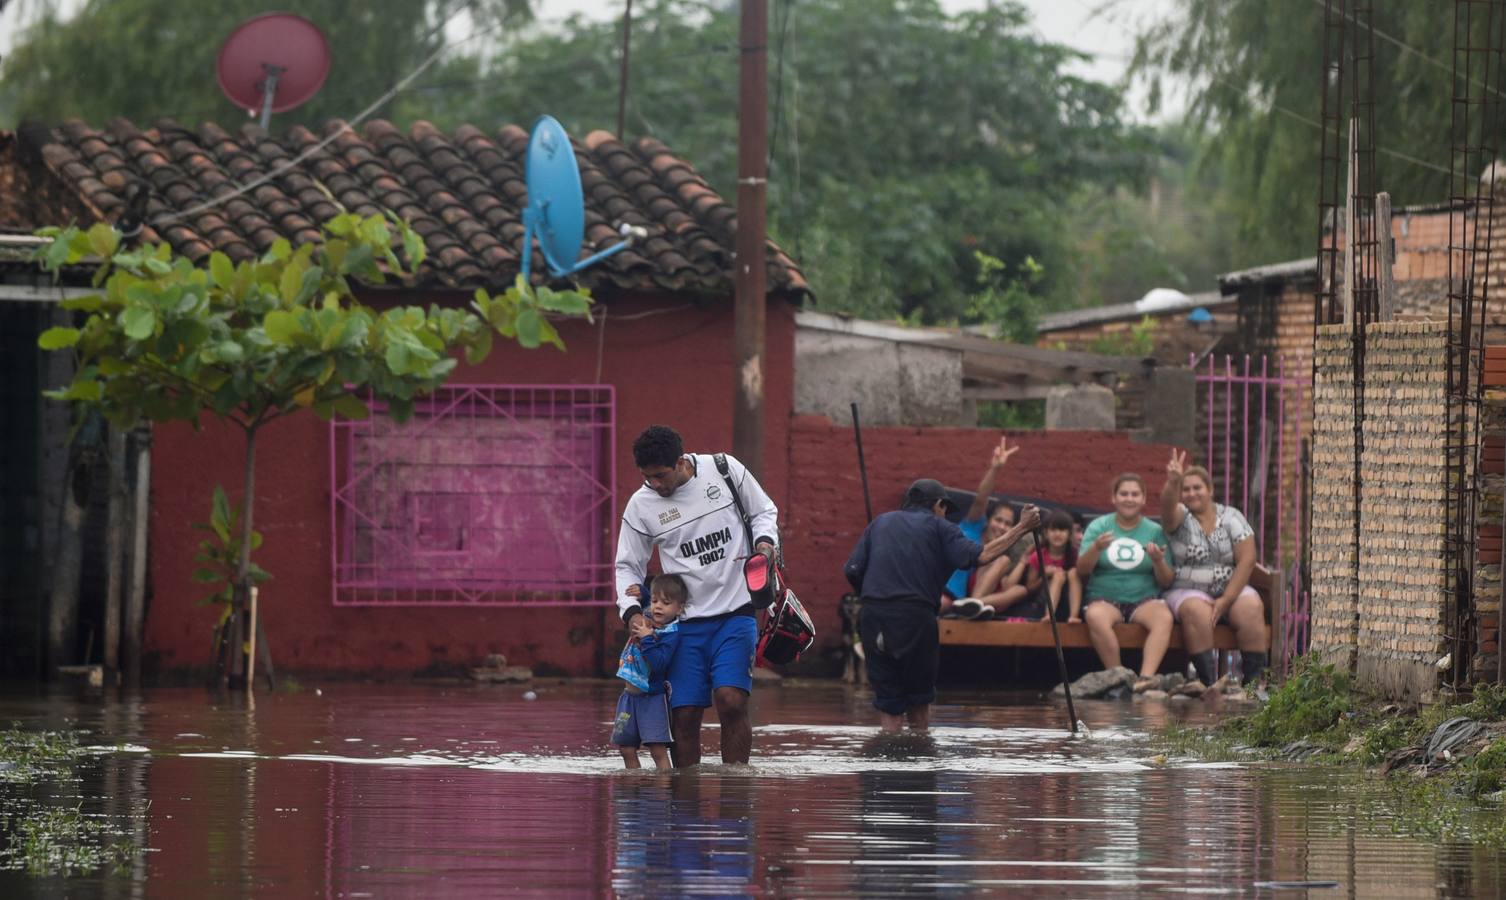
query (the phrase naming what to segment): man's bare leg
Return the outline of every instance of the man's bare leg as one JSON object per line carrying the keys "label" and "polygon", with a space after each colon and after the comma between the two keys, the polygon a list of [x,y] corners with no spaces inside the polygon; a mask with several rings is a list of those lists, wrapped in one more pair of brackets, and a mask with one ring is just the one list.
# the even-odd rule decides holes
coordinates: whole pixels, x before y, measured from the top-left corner
{"label": "man's bare leg", "polygon": [[900,715],[892,714],[880,711],[879,714],[881,730],[886,733],[898,733],[902,731],[905,723],[905,715]]}
{"label": "man's bare leg", "polygon": [[930,719],[931,704],[909,707],[906,711],[906,718],[911,729],[920,732],[928,731]]}
{"label": "man's bare leg", "polygon": [[[662,772],[670,770],[671,764],[668,745],[662,744],[646,744],[648,750],[657,770]],[[638,767],[636,763],[636,753],[634,756],[635,761],[634,768]]]}
{"label": "man's bare leg", "polygon": [[696,765],[701,761],[701,750],[700,735],[704,709],[700,707],[688,706],[672,709],[671,729],[676,743],[670,751],[675,768],[684,768]]}
{"label": "man's bare leg", "polygon": [[749,694],[740,688],[725,686],[715,688],[713,696],[720,723],[722,762],[730,764],[747,764],[750,758],[752,741],[751,724],[747,709]]}
{"label": "man's bare leg", "polygon": [[636,747],[619,747],[626,769],[640,769],[641,765]]}

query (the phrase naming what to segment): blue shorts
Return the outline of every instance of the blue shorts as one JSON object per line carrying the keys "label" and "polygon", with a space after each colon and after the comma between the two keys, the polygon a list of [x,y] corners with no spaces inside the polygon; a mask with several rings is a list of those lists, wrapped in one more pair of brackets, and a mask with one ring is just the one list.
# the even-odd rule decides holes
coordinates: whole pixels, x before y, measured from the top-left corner
{"label": "blue shorts", "polygon": [[680,639],[670,666],[667,678],[674,708],[711,706],[713,689],[723,687],[736,687],[750,694],[758,632],[757,620],[750,616],[737,615],[722,619],[682,620],[679,624]]}
{"label": "blue shorts", "polygon": [[634,694],[624,691],[621,695],[617,704],[611,743],[618,746],[637,747],[643,744],[669,744],[673,742],[669,724],[669,706],[667,692],[652,694]]}

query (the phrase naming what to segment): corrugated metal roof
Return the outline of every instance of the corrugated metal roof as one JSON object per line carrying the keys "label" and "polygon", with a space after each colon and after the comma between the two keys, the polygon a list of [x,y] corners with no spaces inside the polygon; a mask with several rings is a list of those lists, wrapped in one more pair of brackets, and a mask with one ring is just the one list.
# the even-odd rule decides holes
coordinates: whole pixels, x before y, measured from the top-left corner
{"label": "corrugated metal roof", "polygon": [[1232,293],[1242,286],[1257,283],[1276,280],[1289,281],[1316,278],[1317,272],[1316,256],[1221,274],[1218,279],[1221,291],[1227,294]]}

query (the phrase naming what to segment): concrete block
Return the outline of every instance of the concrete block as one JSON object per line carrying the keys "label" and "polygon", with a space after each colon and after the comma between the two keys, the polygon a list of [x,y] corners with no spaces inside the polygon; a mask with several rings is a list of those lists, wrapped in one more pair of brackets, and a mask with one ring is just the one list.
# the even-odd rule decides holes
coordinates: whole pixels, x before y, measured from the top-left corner
{"label": "concrete block", "polygon": [[1046,429],[1051,430],[1073,430],[1112,431],[1115,427],[1115,399],[1113,391],[1100,385],[1060,385],[1049,389],[1046,404]]}
{"label": "concrete block", "polygon": [[1144,403],[1145,424],[1152,442],[1167,443],[1186,448],[1196,446],[1196,375],[1190,368],[1157,367],[1151,371]]}

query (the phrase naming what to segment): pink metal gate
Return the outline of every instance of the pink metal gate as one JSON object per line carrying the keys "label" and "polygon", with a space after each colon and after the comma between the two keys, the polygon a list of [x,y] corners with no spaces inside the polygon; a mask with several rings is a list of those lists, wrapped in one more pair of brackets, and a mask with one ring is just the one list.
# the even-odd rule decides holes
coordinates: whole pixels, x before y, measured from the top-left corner
{"label": "pink metal gate", "polygon": [[1253,359],[1247,353],[1239,365],[1233,356],[1224,356],[1221,363],[1211,355],[1203,366],[1191,358],[1201,398],[1200,413],[1205,431],[1202,459],[1213,478],[1213,492],[1222,502],[1239,507],[1255,530],[1259,559],[1269,565],[1279,565],[1284,575],[1285,609],[1273,627],[1281,630],[1283,659],[1272,661],[1284,675],[1293,657],[1305,651],[1308,642],[1310,597],[1306,569],[1306,534],[1307,468],[1305,464],[1306,428],[1304,417],[1308,387],[1306,379],[1288,374],[1285,357],[1277,357],[1273,371],[1268,357]]}
{"label": "pink metal gate", "polygon": [[366,421],[333,421],[330,432],[333,604],[338,605],[603,605],[612,603],[612,550],[614,539],[614,390],[608,385],[450,385],[419,401],[412,419],[398,426],[376,402]]}

